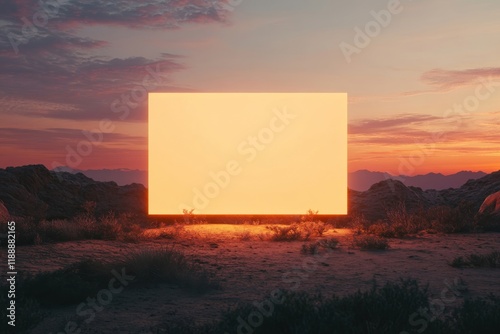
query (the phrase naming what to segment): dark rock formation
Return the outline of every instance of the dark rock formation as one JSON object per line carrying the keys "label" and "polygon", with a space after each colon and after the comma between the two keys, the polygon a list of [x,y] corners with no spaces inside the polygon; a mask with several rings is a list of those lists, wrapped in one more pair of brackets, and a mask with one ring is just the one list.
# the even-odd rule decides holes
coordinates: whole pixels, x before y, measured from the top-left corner
{"label": "dark rock formation", "polygon": [[399,181],[389,179],[375,184],[368,190],[364,192],[352,192],[350,198],[350,206],[349,213],[361,214],[366,218],[370,220],[382,219],[386,216],[386,212],[391,209],[401,205],[408,210],[415,210],[421,208],[426,208],[430,206],[431,202],[422,189],[413,187],[408,187]]}
{"label": "dark rock formation", "polygon": [[147,210],[147,190],[143,185],[135,184],[124,186],[119,186],[114,182],[97,182],[81,174],[72,174],[65,172],[57,172],[49,171],[44,165],[28,165],[30,166],[10,167],[0,170],[0,198],[12,216],[29,216],[39,219],[70,218],[83,211],[84,202],[96,202],[96,213],[101,214],[110,211],[117,213],[126,212],[137,214],[145,214]]}
{"label": "dark rock formation", "polygon": [[10,217],[9,211],[7,209],[4,205],[3,202],[0,201],[0,223],[6,222]]}
{"label": "dark rock formation", "polygon": [[479,214],[482,219],[480,220],[483,222],[487,221],[492,222],[500,222],[500,190],[488,196],[484,201],[481,206],[479,210]]}

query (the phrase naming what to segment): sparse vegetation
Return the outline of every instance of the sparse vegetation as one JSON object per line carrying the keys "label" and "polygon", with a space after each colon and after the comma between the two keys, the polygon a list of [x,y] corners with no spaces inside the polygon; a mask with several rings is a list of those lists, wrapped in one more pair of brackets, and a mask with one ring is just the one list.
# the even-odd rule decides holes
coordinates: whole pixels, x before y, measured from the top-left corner
{"label": "sparse vegetation", "polygon": [[201,216],[197,215],[194,213],[194,209],[186,210],[188,209],[183,209],[183,222],[186,224],[203,224],[208,222]]}
{"label": "sparse vegetation", "polygon": [[429,322],[419,311],[432,309],[429,300],[428,287],[419,285],[416,280],[402,280],[395,283],[388,283],[381,287],[374,284],[373,288],[364,292],[359,291],[342,297],[335,296],[327,297],[299,292],[283,292],[282,303],[272,305],[272,310],[261,317],[262,321],[256,323],[247,318],[258,311],[254,304],[243,304],[223,314],[220,321],[198,326],[192,321],[173,322],[169,320],[156,328],[155,333],[189,334],[233,333],[246,324],[246,332],[257,334],[292,333],[314,334],[347,333],[355,334],[370,333],[417,333],[422,332],[422,321],[426,324],[425,332],[431,334],[443,334],[496,333],[499,327],[500,298],[494,297],[483,299],[466,300],[464,304],[457,308],[448,317],[438,317]]}
{"label": "sparse vegetation", "polygon": [[337,239],[333,238],[329,238],[327,239],[323,239],[316,242],[307,244],[303,244],[301,248],[301,253],[304,254],[318,254],[321,248],[333,250],[338,248],[339,241]]}
{"label": "sparse vegetation", "polygon": [[437,206],[426,209],[421,209],[414,211],[410,211],[406,209],[405,205],[401,203],[386,209],[386,218],[375,221],[370,221],[359,215],[352,217],[350,226],[359,234],[367,233],[386,238],[401,238],[418,234],[423,231],[431,232],[452,233],[459,233],[475,231],[482,228],[475,217],[475,212],[471,203],[467,202],[461,202],[458,206],[454,208],[446,206]]}
{"label": "sparse vegetation", "polygon": [[182,236],[185,235],[185,225],[176,223],[178,224],[173,225],[159,228],[158,229],[150,230],[151,231],[146,230],[144,233],[145,238],[154,239],[177,239]]}
{"label": "sparse vegetation", "polygon": [[281,226],[271,225],[266,227],[271,233],[269,239],[273,241],[301,241],[308,240],[310,236],[306,231],[300,229],[299,224],[291,224],[293,225]]}
{"label": "sparse vegetation", "polygon": [[293,223],[289,225],[281,226],[283,225],[268,225],[266,227],[271,233],[268,239],[274,241],[305,241],[311,238],[320,237],[330,228],[330,226],[319,220],[317,218],[318,211],[309,210],[305,216],[301,217],[301,221],[298,223]]}
{"label": "sparse vegetation", "polygon": [[27,296],[39,302],[42,306],[65,305],[74,304],[80,302],[103,287],[105,288],[107,283],[112,276],[110,267],[106,264],[96,260],[87,259],[70,265],[62,269],[50,272],[43,272],[33,276],[24,277],[19,283],[19,291],[21,291]]}
{"label": "sparse vegetation", "polygon": [[37,222],[30,218],[16,218],[16,228],[18,236],[17,245],[23,245],[38,244],[92,239],[103,240],[119,240],[127,242],[139,242],[143,237],[143,231],[147,225],[143,222],[141,218],[126,214],[117,215],[111,212],[97,218],[86,214],[81,215],[69,220],[56,220],[48,221],[44,220]]}
{"label": "sparse vegetation", "polygon": [[271,233],[268,240],[277,241],[305,241],[311,238],[316,237],[321,237],[323,234],[326,228],[323,223],[319,222],[304,222],[300,223],[294,223],[290,225],[283,226],[275,225],[265,226]]}
{"label": "sparse vegetation", "polygon": [[316,243],[303,244],[301,248],[301,253],[304,254],[317,254],[319,249],[319,245],[316,241]]}
{"label": "sparse vegetation", "polygon": [[325,232],[329,230],[329,226],[323,222],[319,221],[304,221],[299,224],[299,229],[303,230],[305,235],[308,235],[314,237],[322,237]]}
{"label": "sparse vegetation", "polygon": [[[18,289],[16,293],[16,310],[15,333],[24,333],[37,325],[43,319],[46,314],[40,307],[39,302],[32,298],[26,296],[24,292]],[[2,306],[0,309],[0,316],[3,320],[0,325],[0,332],[5,333],[12,333],[12,327],[6,323],[11,320],[7,317],[8,311],[7,309],[9,301],[7,298],[8,296],[8,286],[4,284],[0,286],[0,303]]]}
{"label": "sparse vegetation", "polygon": [[246,231],[239,234],[239,240],[242,241],[247,241],[252,240],[252,233],[251,235],[250,231]]}
{"label": "sparse vegetation", "polygon": [[203,292],[213,288],[218,288],[218,284],[211,273],[202,268],[198,264],[192,263],[184,256],[184,254],[173,249],[152,249],[129,255],[120,265],[133,275],[136,276],[137,283],[174,283],[198,292]]}
{"label": "sparse vegetation", "polygon": [[455,333],[459,334],[464,333],[490,333],[492,334],[497,333],[500,326],[500,297],[492,295],[485,298],[466,299],[461,307],[455,309],[452,313],[451,319],[447,323],[447,331],[444,333]]}
{"label": "sparse vegetation", "polygon": [[334,238],[326,238],[328,239],[323,239],[319,241],[318,242],[319,246],[320,246],[327,249],[338,249],[339,242],[338,239]]}
{"label": "sparse vegetation", "polygon": [[457,207],[453,208],[445,206],[437,206],[429,209],[426,215],[428,227],[442,233],[461,233],[474,231],[477,227],[475,224],[475,211],[472,204],[468,202],[462,201]]}
{"label": "sparse vegetation", "polygon": [[385,250],[389,248],[388,240],[386,238],[370,235],[360,235],[358,236],[354,236],[353,241],[353,246],[361,249],[362,250]]}
{"label": "sparse vegetation", "polygon": [[109,280],[113,277],[112,270],[120,271],[123,267],[127,274],[135,276],[134,285],[140,285],[156,283],[173,283],[197,291],[204,291],[218,286],[210,273],[198,265],[188,261],[184,254],[173,249],[155,249],[130,254],[122,259],[111,262],[105,262],[92,259],[84,260],[52,272],[43,272],[33,276],[20,277],[18,283],[18,290],[31,299],[35,300],[43,305],[64,305],[77,303],[101,289],[106,288]]}
{"label": "sparse vegetation", "polygon": [[453,259],[450,265],[457,268],[500,268],[500,251],[494,251],[487,254],[471,254],[465,257],[460,256]]}
{"label": "sparse vegetation", "polygon": [[[203,292],[219,286],[213,275],[197,264],[191,262],[181,253],[172,249],[147,250],[129,255],[123,259],[111,262],[106,262],[90,259],[77,262],[62,269],[50,272],[43,272],[36,275],[18,275],[16,285],[16,329],[21,332],[34,326],[43,319],[44,313],[41,307],[49,307],[75,304],[84,302],[87,298],[108,287],[110,279],[114,277],[112,270],[122,273],[122,267],[126,274],[134,276],[134,280],[130,283],[130,287],[141,286],[159,283],[167,283],[176,284],[192,291]],[[7,305],[7,285],[3,283],[0,287],[0,301],[3,305]],[[6,308],[2,308],[0,315],[6,320]],[[5,326],[5,320],[1,326]]]}

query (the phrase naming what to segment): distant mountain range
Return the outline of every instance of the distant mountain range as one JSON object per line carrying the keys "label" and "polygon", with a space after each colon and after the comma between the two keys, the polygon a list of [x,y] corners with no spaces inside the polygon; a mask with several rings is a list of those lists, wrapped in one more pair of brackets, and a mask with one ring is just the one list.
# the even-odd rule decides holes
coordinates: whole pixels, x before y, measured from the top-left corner
{"label": "distant mountain range", "polygon": [[374,172],[366,170],[360,170],[349,174],[348,187],[353,190],[360,191],[366,191],[374,184],[388,179],[397,180],[408,186],[418,187],[424,190],[429,190],[431,189],[440,190],[452,188],[458,188],[465,184],[469,180],[473,180],[481,178],[487,175],[486,173],[482,172],[463,171],[449,175],[444,175],[440,173],[430,173],[422,175],[408,176],[403,175],[395,176],[388,173],[378,172]]}
{"label": "distant mountain range", "polygon": [[120,186],[127,185],[135,183],[140,184],[147,186],[147,171],[126,169],[109,169],[87,170],[82,170],[72,169],[68,167],[58,167],[52,171],[61,172],[68,172],[74,174],[81,173],[90,178],[96,181],[107,182],[113,181]]}
{"label": "distant mountain range", "polygon": [[[147,189],[141,184],[135,184],[120,186],[116,183],[95,181],[81,173],[58,172],[50,171],[43,165],[31,165],[27,166],[0,168],[0,205],[0,213],[5,212],[22,217],[28,216],[51,219],[72,217],[83,212],[87,202],[96,202],[95,212],[100,214],[112,211],[116,213],[125,212],[143,215],[147,213]],[[443,206],[456,207],[465,202],[474,213],[478,211],[485,198],[500,190],[500,170],[474,180],[470,179],[458,188],[439,190],[423,190],[422,188],[405,185],[400,180],[386,179],[374,184],[366,191],[349,190],[349,213],[355,215],[359,214],[370,220],[384,219],[387,209],[402,205],[406,210],[411,211]],[[124,175],[133,175],[139,171],[119,170]],[[440,179],[438,174],[429,174],[433,180]],[[360,175],[369,176],[370,172],[362,171]]]}
{"label": "distant mountain range", "polygon": [[[423,175],[409,176],[396,176],[382,172],[374,172],[366,170],[360,170],[355,172],[349,173],[348,186],[350,189],[358,191],[367,191],[373,184],[390,179],[397,180],[408,186],[418,187],[427,190],[431,189],[440,190],[452,188],[458,188],[465,184],[468,180],[480,178],[488,174],[481,172],[463,171],[449,175],[445,175],[438,173],[431,173]],[[121,186],[136,183],[147,186],[147,172],[139,170],[121,169],[78,170],[76,170],[66,167],[61,167],[54,170],[74,173],[72,174],[81,173],[94,180],[104,182],[113,181]]]}

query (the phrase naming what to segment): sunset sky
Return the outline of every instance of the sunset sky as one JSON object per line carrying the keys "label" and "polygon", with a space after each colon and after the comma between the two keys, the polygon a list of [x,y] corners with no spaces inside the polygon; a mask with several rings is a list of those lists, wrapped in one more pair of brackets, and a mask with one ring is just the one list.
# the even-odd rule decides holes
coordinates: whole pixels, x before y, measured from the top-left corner
{"label": "sunset sky", "polygon": [[463,170],[491,172],[500,169],[500,19],[500,2],[495,0],[400,0],[348,1],[318,0],[248,0],[96,1],[45,0],[39,1],[3,0],[0,5],[0,167],[39,163],[51,168],[63,164],[78,169],[124,168],[147,170],[147,92],[347,92],[349,96],[349,171],[364,169],[411,175],[433,172],[451,173]]}

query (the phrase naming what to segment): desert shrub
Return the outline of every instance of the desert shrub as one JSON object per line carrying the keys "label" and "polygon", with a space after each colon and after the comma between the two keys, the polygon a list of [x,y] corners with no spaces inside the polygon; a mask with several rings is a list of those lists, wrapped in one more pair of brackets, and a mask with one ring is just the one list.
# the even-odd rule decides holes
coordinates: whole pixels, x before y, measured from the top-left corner
{"label": "desert shrub", "polygon": [[84,239],[97,239],[99,234],[98,235],[98,230],[99,228],[97,219],[95,217],[86,215],[78,215],[72,219],[72,222],[76,225],[81,229],[82,237]]}
{"label": "desert shrub", "polygon": [[126,214],[115,215],[111,212],[99,217],[87,214],[81,214],[69,220],[35,221],[31,218],[16,218],[16,241],[18,245],[47,243],[58,242],[93,239],[106,240],[119,240],[129,242],[135,242],[141,240],[145,228],[145,224],[141,224],[140,220],[136,217]]}
{"label": "desert shrub", "polygon": [[322,237],[325,232],[329,230],[329,226],[323,222],[319,221],[304,221],[299,224],[299,229],[302,230],[304,235],[308,235],[314,237]]}
{"label": "desert shrub", "polygon": [[476,333],[497,334],[500,327],[500,297],[492,295],[486,298],[466,299],[461,307],[454,310],[452,314],[452,319],[453,319],[448,327],[451,329],[448,333]]}
{"label": "desert shrub", "polygon": [[317,210],[315,211],[311,209],[309,209],[304,216],[301,217],[301,221],[316,221],[319,219],[317,219],[319,211]]}
{"label": "desert shrub", "polygon": [[500,268],[500,251],[494,251],[487,254],[471,254],[465,258],[460,256],[453,259],[450,265],[457,268],[469,267],[470,268],[481,268],[485,267],[490,268]]}
{"label": "desert shrub", "polygon": [[301,217],[300,228],[304,230],[305,234],[316,237],[322,237],[325,232],[329,230],[330,226],[319,220],[318,215],[318,210],[314,211],[309,209],[305,215]]}
{"label": "desert shrub", "polygon": [[[94,295],[100,290],[108,287],[109,280],[113,278],[112,270],[120,272],[123,267],[127,275],[135,276],[131,286],[137,286],[160,283],[172,283],[199,292],[218,287],[217,282],[209,272],[187,260],[183,254],[172,249],[162,249],[160,250],[148,250],[137,253],[131,254],[124,258],[113,262],[104,262],[91,259],[84,260],[52,272],[43,272],[35,275],[19,276],[16,290],[22,293],[21,297],[45,306],[69,305],[83,302],[88,297]],[[36,304],[30,304],[33,308]]]}
{"label": "desert shrub", "polygon": [[364,215],[355,213],[351,218],[350,216],[349,222],[346,227],[353,229],[355,234],[361,234],[365,233],[368,229],[373,223],[373,222],[365,218]]}
{"label": "desert shrub", "polygon": [[153,229],[148,231],[147,229],[146,233],[147,237],[157,239],[176,239],[186,234],[185,227],[185,225],[176,223],[176,224],[160,228],[161,229]]}
{"label": "desert shrub", "polygon": [[133,222],[128,214],[117,215],[111,212],[109,212],[98,218],[86,215],[78,217],[70,221],[46,222],[40,226],[50,226],[50,229],[44,230],[39,227],[40,232],[43,236],[47,237],[49,242],[51,241],[55,242],[87,239],[114,240],[123,240],[134,241],[138,239],[142,232],[142,228],[137,224]]}
{"label": "desert shrub", "polygon": [[243,231],[245,232],[241,232],[238,237],[240,241],[248,241],[252,240],[252,234],[248,231]]}
{"label": "desert shrub", "polygon": [[380,288],[376,286],[365,292],[358,292],[342,297],[333,296],[328,298],[318,295],[312,295],[302,292],[294,292],[284,291],[282,295],[282,303],[276,303],[272,305],[272,309],[267,306],[271,311],[262,313],[262,320],[254,327],[255,321],[248,318],[253,314],[263,311],[256,308],[255,304],[243,304],[232,310],[228,311],[223,315],[221,320],[207,325],[197,326],[189,322],[176,323],[166,322],[157,328],[157,333],[169,332],[173,334],[182,333],[187,334],[244,332],[258,334],[291,333],[326,333],[398,333],[409,327],[408,318],[420,308],[429,307],[427,288],[419,285],[415,280],[403,280],[396,283],[388,283]]}
{"label": "desert shrub", "polygon": [[118,220],[114,213],[107,213],[99,219],[99,223],[97,225],[97,238],[105,240],[113,240],[117,239],[122,232],[122,226]]}
{"label": "desert shrub", "polygon": [[213,275],[198,265],[189,261],[182,253],[170,248],[166,249],[156,249],[146,250],[129,255],[121,264],[130,274],[136,276],[135,280],[139,283],[171,283],[186,287],[199,292],[218,287],[218,283],[214,280]]}
{"label": "desert shrub", "polygon": [[320,246],[327,249],[338,249],[339,242],[338,239],[334,238],[326,238],[328,239],[323,239],[319,241],[318,242],[319,246]]}
{"label": "desert shrub", "polygon": [[[38,232],[36,228],[37,224],[32,218],[26,217],[14,217],[12,220],[16,222],[16,245],[29,245],[34,244],[37,238]],[[7,224],[2,221],[2,233],[6,233],[7,229]],[[2,242],[2,245],[7,245],[7,243]]]}
{"label": "desert shrub", "polygon": [[390,238],[394,238],[395,234],[393,229],[390,224],[381,220],[379,220],[368,227],[365,231],[365,232],[369,234],[373,234],[381,237]]}
{"label": "desert shrub", "polygon": [[331,227],[323,222],[317,221],[309,220],[310,216],[314,216],[316,213],[310,210],[309,215],[301,218],[303,220],[299,223],[293,223],[290,225],[283,226],[279,225],[272,225],[266,226],[266,229],[270,231],[269,239],[273,241],[303,241],[308,240],[315,237],[320,237]]}
{"label": "desert shrub", "polygon": [[82,301],[91,294],[97,292],[100,287],[105,287],[107,282],[111,277],[106,265],[95,260],[83,260],[56,271],[40,273],[34,276],[28,276],[22,279],[19,283],[19,290],[21,290],[28,296],[38,301],[43,305],[64,305],[77,303]]}
{"label": "desert shrub", "polygon": [[42,221],[38,224],[37,228],[37,232],[40,237],[40,241],[45,242],[54,242],[69,241],[78,240],[82,239],[82,235],[80,227],[73,223],[66,220],[56,220],[52,221]]}
{"label": "desert shrub", "polygon": [[428,209],[421,208],[417,210],[410,211],[406,209],[405,205],[402,203],[386,209],[386,218],[372,222],[365,219],[359,215],[354,216],[351,220],[351,228],[355,229],[355,234],[372,234],[386,238],[401,238],[406,236],[413,235],[425,230],[446,233],[456,233],[469,232],[474,230],[482,224],[477,222],[480,218],[475,217],[474,207],[471,203],[463,201],[457,207],[441,206],[435,206]]}
{"label": "desert shrub", "polygon": [[439,206],[430,208],[427,212],[427,218],[430,223],[430,227],[440,232],[447,233],[454,233],[469,232],[474,229],[474,220],[475,212],[472,204],[467,202],[462,201],[457,207]]}
{"label": "desert shrub", "polygon": [[327,239],[323,239],[316,242],[307,244],[303,244],[301,248],[301,253],[304,254],[318,254],[321,248],[331,250],[339,249],[338,248],[339,241],[335,238],[329,238]]}
{"label": "desert shrub", "polygon": [[307,234],[307,231],[301,230],[299,224],[293,224],[286,226],[275,226],[277,225],[266,226],[266,229],[271,232],[269,239],[272,241],[302,241],[310,239],[310,234]]}
{"label": "desert shrub", "polygon": [[389,246],[388,242],[386,238],[370,235],[362,235],[358,236],[353,237],[353,245],[358,248],[362,250],[385,250],[389,248]]}
{"label": "desert shrub", "polygon": [[319,245],[316,241],[316,243],[303,244],[301,248],[301,253],[304,254],[317,254],[319,249]]}
{"label": "desert shrub", "polygon": [[19,217],[14,220],[16,223],[16,245],[28,245],[53,242],[58,242],[80,240],[84,238],[84,234],[80,226],[69,220],[56,220],[50,221],[42,220],[37,222],[30,218],[23,218]]}
{"label": "desert shrub", "polygon": [[475,333],[496,334],[500,325],[500,298],[496,296],[485,298],[467,299],[460,305],[444,316],[429,319],[421,312],[431,310],[434,306],[429,303],[429,295],[427,286],[421,286],[416,280],[403,279],[398,282],[385,284],[381,287],[375,285],[367,291],[360,291],[341,297],[336,296],[326,297],[299,292],[283,291],[279,303],[270,303],[267,297],[260,307],[254,303],[242,304],[231,310],[226,311],[218,321],[198,326],[193,318],[176,321],[168,320],[153,328],[153,333],[186,334],[244,333],[263,334],[288,333],[315,334],[329,334],[404,333],[413,334],[425,332],[431,334],[468,334]]}
{"label": "desert shrub", "polygon": [[[0,326],[0,332],[5,333],[26,333],[40,322],[46,314],[42,311],[38,302],[32,298],[27,297],[22,290],[16,289],[16,310],[15,327],[11,327],[11,326],[6,323],[11,320],[6,316],[11,312],[6,309],[9,305],[8,293],[9,287],[5,284],[0,285],[0,303],[2,306],[0,309],[0,316],[2,319]],[[15,328],[15,332],[11,330]]]}
{"label": "desert shrub", "polygon": [[206,224],[207,222],[206,218],[202,216],[198,215],[194,213],[194,209],[189,210],[185,209],[183,209],[183,220],[184,224]]}
{"label": "desert shrub", "polygon": [[379,235],[385,237],[392,237],[399,238],[417,233],[425,228],[426,222],[422,214],[422,209],[418,212],[409,212],[403,202],[393,207],[386,209],[387,225],[382,227],[386,228],[381,230]]}

